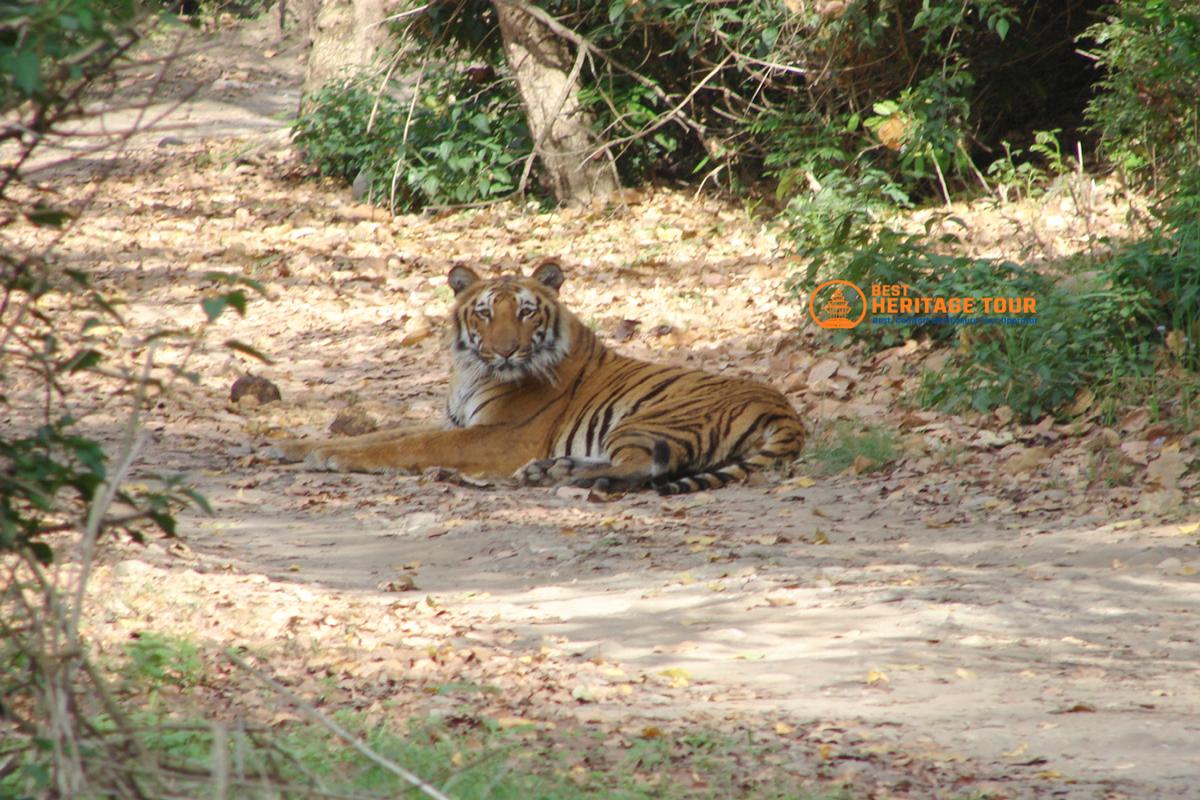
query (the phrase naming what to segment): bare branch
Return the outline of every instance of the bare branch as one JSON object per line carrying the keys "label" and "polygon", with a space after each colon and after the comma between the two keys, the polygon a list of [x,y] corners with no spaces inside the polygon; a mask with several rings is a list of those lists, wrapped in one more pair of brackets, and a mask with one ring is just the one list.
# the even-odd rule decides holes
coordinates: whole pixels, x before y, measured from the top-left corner
{"label": "bare branch", "polygon": [[[727,56],[716,65],[704,78],[700,80],[676,106],[658,117],[656,121],[634,133],[608,143],[613,146],[635,141],[641,139],[675,119],[683,117],[682,110],[708,82],[726,66],[733,56]],[[608,145],[589,155],[589,159],[594,157],[609,146]]]}

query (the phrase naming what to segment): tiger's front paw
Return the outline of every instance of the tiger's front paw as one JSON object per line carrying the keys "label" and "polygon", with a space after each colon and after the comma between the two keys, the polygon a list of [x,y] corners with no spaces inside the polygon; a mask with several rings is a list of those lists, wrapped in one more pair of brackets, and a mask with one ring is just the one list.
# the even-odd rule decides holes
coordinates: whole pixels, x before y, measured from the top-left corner
{"label": "tiger's front paw", "polygon": [[556,485],[568,481],[575,471],[577,464],[574,458],[567,456],[563,457],[532,460],[516,471],[514,477],[520,485],[533,486],[547,486]]}
{"label": "tiger's front paw", "polygon": [[346,460],[335,453],[323,448],[316,448],[309,451],[303,459],[304,466],[315,471],[353,471],[353,466],[346,463]]}
{"label": "tiger's front paw", "polygon": [[261,454],[265,459],[286,462],[294,462],[303,461],[315,448],[316,444],[309,440],[300,440],[294,439],[277,442],[269,445],[262,449]]}

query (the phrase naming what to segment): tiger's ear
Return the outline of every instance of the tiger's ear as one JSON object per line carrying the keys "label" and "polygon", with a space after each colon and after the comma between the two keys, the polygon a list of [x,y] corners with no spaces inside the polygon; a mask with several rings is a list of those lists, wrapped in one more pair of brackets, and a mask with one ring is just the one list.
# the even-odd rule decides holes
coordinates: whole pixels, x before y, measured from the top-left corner
{"label": "tiger's ear", "polygon": [[553,259],[545,259],[536,267],[532,274],[533,278],[542,283],[554,291],[557,292],[565,280],[565,276],[559,263]]}
{"label": "tiger's ear", "polygon": [[452,268],[448,276],[448,283],[456,295],[460,293],[480,279],[478,275],[471,268],[461,265]]}

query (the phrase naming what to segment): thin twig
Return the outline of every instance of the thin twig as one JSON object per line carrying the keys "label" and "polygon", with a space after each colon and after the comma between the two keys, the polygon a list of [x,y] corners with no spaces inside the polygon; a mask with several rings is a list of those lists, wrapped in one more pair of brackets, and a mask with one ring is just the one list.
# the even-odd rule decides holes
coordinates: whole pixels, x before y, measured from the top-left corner
{"label": "thin twig", "polygon": [[[620,145],[643,138],[664,125],[680,116],[682,110],[705,85],[728,64],[732,57],[728,55],[702,78],[676,106],[658,117],[655,121],[635,133],[619,138],[605,145],[605,147]],[[586,160],[593,158],[601,152],[601,148],[589,155]]]}
{"label": "thin twig", "polygon": [[931,144],[929,147],[929,153],[934,165],[946,207],[948,208],[952,205],[946,182],[939,162],[933,149]]}
{"label": "thin twig", "polygon": [[134,400],[122,439],[117,466],[96,489],[88,515],[81,545],[81,568],[74,595],[74,605],[67,632],[71,643],[79,643],[79,623],[83,612],[84,596],[93,565],[95,545],[103,526],[102,522],[112,504],[121,485],[148,438],[147,432],[140,425],[141,409],[145,396],[145,388],[152,365],[155,349],[152,344],[147,352],[141,381],[137,384]]}

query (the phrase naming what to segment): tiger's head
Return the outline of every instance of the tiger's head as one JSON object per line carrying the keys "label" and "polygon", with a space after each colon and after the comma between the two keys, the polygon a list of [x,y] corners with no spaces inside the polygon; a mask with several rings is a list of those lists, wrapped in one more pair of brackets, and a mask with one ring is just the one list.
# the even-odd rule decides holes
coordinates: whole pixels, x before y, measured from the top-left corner
{"label": "tiger's head", "polygon": [[448,281],[456,296],[452,349],[456,365],[461,370],[506,383],[515,383],[531,377],[555,383],[555,368],[568,354],[570,347],[570,327],[557,292],[565,278],[558,262],[546,259],[529,276],[509,275],[485,280],[467,266],[456,266],[449,272]]}

